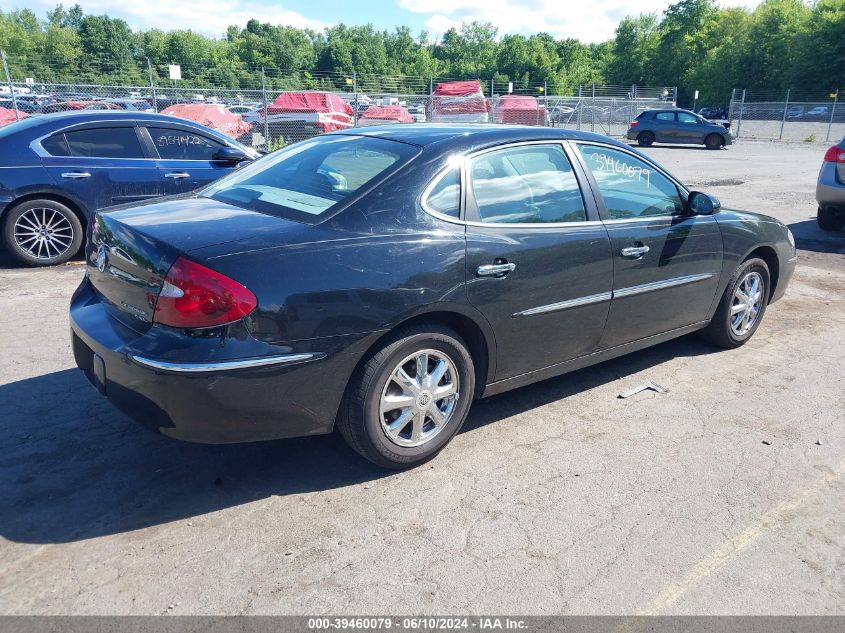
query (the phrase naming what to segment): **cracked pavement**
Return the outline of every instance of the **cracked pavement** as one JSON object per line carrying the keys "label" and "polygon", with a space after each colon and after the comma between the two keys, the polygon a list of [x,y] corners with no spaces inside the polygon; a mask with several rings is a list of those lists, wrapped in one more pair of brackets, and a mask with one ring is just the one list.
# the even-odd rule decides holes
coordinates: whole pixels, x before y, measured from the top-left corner
{"label": "cracked pavement", "polygon": [[[335,436],[236,446],[192,446],[152,434],[117,412],[74,368],[68,333],[67,303],[83,272],[80,263],[44,270],[19,269],[0,253],[0,342],[4,360],[0,375],[0,614],[410,614],[414,613],[623,614],[845,614],[845,343],[845,234],[824,234],[815,227],[814,187],[822,146],[742,142],[722,152],[657,147],[647,150],[683,180],[709,189],[728,207],[767,212],[793,226],[802,258],[786,297],[770,307],[756,336],[738,351],[719,351],[691,336],[474,404],[465,428],[435,461],[407,473],[384,472],[359,459]],[[670,393],[643,392],[622,401],[618,394],[649,379],[669,387]]]}

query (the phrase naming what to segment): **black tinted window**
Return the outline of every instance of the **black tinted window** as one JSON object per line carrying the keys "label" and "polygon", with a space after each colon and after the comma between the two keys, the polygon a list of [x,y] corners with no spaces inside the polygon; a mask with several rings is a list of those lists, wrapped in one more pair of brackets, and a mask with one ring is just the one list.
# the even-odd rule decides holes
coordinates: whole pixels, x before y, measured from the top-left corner
{"label": "black tinted window", "polygon": [[214,154],[224,145],[205,136],[181,129],[171,128],[159,128],[149,127],[148,129],[152,137],[153,142],[161,158],[173,160],[211,160]]}
{"label": "black tinted window", "polygon": [[473,160],[471,171],[472,188],[482,222],[505,223],[552,223],[586,221],[586,212],[578,183],[563,149],[557,145],[531,145],[490,152]]}
{"label": "black tinted window", "polygon": [[58,135],[51,136],[41,141],[41,146],[46,152],[52,156],[69,156],[70,154],[65,138],[65,134],[56,134]]}
{"label": "black tinted window", "polygon": [[458,218],[460,214],[460,172],[458,167],[455,167],[442,177],[430,191],[426,200],[426,204],[430,209],[439,213],[453,217]]}
{"label": "black tinted window", "polygon": [[134,128],[130,127],[115,127],[111,128],[97,128],[73,131],[65,134],[71,156],[79,157],[120,158],[145,158],[143,151]]}

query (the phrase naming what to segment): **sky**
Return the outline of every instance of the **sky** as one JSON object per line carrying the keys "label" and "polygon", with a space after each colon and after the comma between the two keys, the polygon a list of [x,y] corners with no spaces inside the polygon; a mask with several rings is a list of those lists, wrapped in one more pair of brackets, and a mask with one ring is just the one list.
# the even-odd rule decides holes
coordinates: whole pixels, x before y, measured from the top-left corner
{"label": "sky", "polygon": [[[221,37],[230,24],[242,26],[253,17],[265,22],[320,29],[341,22],[351,26],[370,23],[380,30],[407,24],[415,34],[424,29],[436,39],[451,27],[475,20],[494,23],[501,35],[515,33],[527,35],[545,31],[557,38],[573,37],[585,42],[600,42],[612,38],[616,24],[627,15],[664,11],[671,0],[323,0],[168,0],[145,0],[116,3],[112,0],[78,0],[85,12],[122,18],[134,29],[188,29],[213,37]],[[30,8],[42,17],[57,4],[56,0],[0,0],[0,11]],[[720,0],[720,6],[755,6],[759,0]],[[74,0],[64,0],[65,7],[75,4]]]}

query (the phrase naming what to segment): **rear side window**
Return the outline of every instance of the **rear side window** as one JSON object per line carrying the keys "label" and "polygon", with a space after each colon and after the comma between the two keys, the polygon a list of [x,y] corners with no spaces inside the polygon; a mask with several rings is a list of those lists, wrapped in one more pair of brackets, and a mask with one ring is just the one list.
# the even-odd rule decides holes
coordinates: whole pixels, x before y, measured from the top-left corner
{"label": "rear side window", "polygon": [[656,115],[656,119],[662,121],[675,121],[675,114],[670,112],[661,112]]}
{"label": "rear side window", "polygon": [[432,210],[441,214],[456,218],[460,216],[460,198],[461,194],[460,183],[460,172],[459,167],[454,167],[439,179],[426,198],[426,205]]}
{"label": "rear side window", "polygon": [[471,168],[472,190],[481,220],[486,223],[516,223],[535,224],[586,221],[586,212],[578,183],[563,149],[558,145],[528,145],[489,152],[473,160]]}
{"label": "rear side window", "polygon": [[214,154],[225,145],[202,135],[175,128],[164,128],[148,127],[154,144],[161,158],[172,160],[211,160]]}
{"label": "rear side window", "polygon": [[64,134],[58,134],[46,138],[41,141],[42,148],[50,155],[60,157],[70,156],[70,152]]}
{"label": "rear side window", "polygon": [[78,157],[121,158],[145,158],[143,151],[134,127],[113,127],[109,128],[95,128],[66,132],[65,137],[71,156]]}
{"label": "rear side window", "polygon": [[403,143],[367,136],[329,135],[296,143],[274,153],[217,181],[211,186],[201,191],[202,195],[243,208],[251,209],[309,223],[328,213],[360,189],[401,166],[420,151],[417,147]]}

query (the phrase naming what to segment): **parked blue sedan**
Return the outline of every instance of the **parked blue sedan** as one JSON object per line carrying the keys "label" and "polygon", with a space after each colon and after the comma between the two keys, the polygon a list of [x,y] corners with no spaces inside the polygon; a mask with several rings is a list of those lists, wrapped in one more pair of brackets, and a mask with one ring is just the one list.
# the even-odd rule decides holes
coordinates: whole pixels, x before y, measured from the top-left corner
{"label": "parked blue sedan", "polygon": [[3,244],[14,257],[28,265],[41,266],[62,263],[75,255],[85,241],[84,226],[96,210],[110,206],[189,192],[226,174],[243,162],[258,157],[258,153],[217,132],[190,121],[152,113],[113,111],[85,111],[60,113],[26,119],[0,129],[0,220]]}

